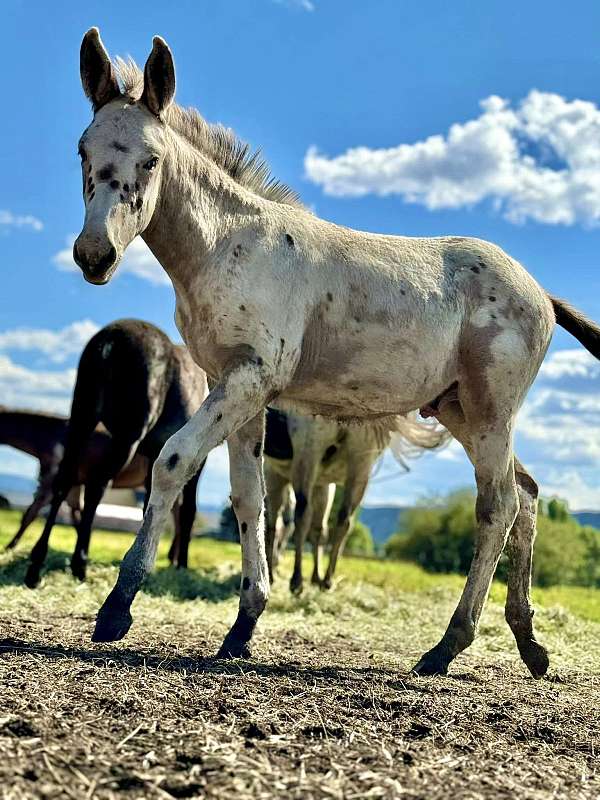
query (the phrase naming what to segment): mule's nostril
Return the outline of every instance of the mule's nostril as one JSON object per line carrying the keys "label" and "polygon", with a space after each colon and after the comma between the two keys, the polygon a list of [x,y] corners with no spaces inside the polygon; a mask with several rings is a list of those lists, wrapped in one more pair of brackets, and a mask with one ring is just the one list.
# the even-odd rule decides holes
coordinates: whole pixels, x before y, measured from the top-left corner
{"label": "mule's nostril", "polygon": [[110,250],[96,263],[94,272],[101,272],[106,269],[113,265],[116,259],[117,253],[115,247],[111,246]]}

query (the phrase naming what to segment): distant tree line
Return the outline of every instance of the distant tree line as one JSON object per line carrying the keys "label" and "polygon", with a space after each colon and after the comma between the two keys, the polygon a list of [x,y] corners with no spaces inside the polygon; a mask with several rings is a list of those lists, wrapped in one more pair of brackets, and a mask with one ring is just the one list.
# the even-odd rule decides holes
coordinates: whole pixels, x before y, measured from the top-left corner
{"label": "distant tree line", "polygon": [[[403,530],[391,536],[385,544],[384,555],[388,558],[414,561],[430,572],[455,572],[466,574],[472,559],[475,528],[474,496],[471,492],[461,491],[449,495],[441,501],[426,501],[405,513],[402,520]],[[557,584],[572,584],[600,588],[600,533],[594,528],[582,525],[570,515],[566,503],[557,499],[539,500],[538,533],[535,544],[533,568],[533,583],[545,587]],[[507,559],[504,555],[499,564],[497,575],[501,579],[506,579]]]}

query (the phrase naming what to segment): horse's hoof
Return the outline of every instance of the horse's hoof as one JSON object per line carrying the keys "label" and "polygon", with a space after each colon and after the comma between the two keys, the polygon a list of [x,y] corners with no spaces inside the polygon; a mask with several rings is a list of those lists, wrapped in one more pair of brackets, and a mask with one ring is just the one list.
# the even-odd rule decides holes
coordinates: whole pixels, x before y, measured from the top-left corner
{"label": "horse's hoof", "polygon": [[40,575],[38,566],[30,565],[25,576],[24,581],[25,584],[28,588],[33,589],[37,587],[40,581]]}
{"label": "horse's hoof", "polygon": [[317,575],[312,575],[311,580],[311,585],[317,586],[320,587],[322,586],[322,582],[319,576]]}
{"label": "horse's hoof", "polygon": [[303,582],[295,580],[292,578],[290,582],[290,592],[295,596],[300,596],[303,591]]}
{"label": "horse's hoof", "polygon": [[240,658],[247,659],[251,658],[251,651],[248,642],[244,642],[229,636],[228,633],[216,656],[219,659],[225,659]]}
{"label": "horse's hoof", "polygon": [[84,582],[86,579],[86,567],[87,565],[83,562],[71,562],[71,570],[73,577],[77,578],[79,581]]}
{"label": "horse's hoof", "polygon": [[534,640],[530,640],[519,647],[522,659],[528,668],[532,676],[537,679],[541,678],[547,673],[549,666],[549,658],[548,653],[545,647]]}
{"label": "horse's hoof", "polygon": [[329,578],[325,578],[321,581],[320,585],[320,589],[323,591],[328,591],[332,589],[332,580]]}
{"label": "horse's hoof", "polygon": [[92,642],[105,642],[118,641],[124,638],[131,626],[133,621],[132,617],[128,610],[120,612],[117,614],[105,611],[103,607],[98,614],[94,631],[92,637]]}
{"label": "horse's hoof", "polygon": [[412,674],[423,677],[428,676],[447,675],[448,669],[448,661],[440,655],[440,654],[435,648],[424,655],[411,671]]}

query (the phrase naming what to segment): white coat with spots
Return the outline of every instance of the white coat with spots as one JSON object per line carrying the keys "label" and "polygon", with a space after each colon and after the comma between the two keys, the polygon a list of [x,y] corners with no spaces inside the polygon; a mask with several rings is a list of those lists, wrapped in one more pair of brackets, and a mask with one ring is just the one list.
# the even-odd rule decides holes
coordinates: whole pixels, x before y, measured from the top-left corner
{"label": "white coat with spots", "polygon": [[[200,410],[166,445],[154,467],[152,492],[141,531],[124,559],[117,584],[97,616],[95,640],[121,639],[131,625],[130,605],[145,575],[153,566],[158,538],[177,492],[214,446],[227,439],[230,453],[232,494],[241,532],[243,577],[238,617],[220,649],[221,656],[248,656],[252,633],[268,599],[269,582],[264,540],[264,485],[260,452],[264,427],[264,408],[269,402],[338,419],[375,420],[421,408],[441,421],[463,445],[474,467],[477,489],[477,539],[473,561],[461,599],[442,639],[414,667],[418,674],[446,673],[451,660],[472,642],[500,554],[509,538],[510,560],[506,614],[524,662],[536,677],[546,672],[549,657],[534,635],[529,590],[537,485],[513,456],[514,418],[543,360],[557,321],[600,357],[600,328],[563,302],[550,297],[525,269],[496,245],[468,237],[414,238],[360,232],[324,221],[303,208],[289,189],[269,182],[267,168],[228,131],[208,125],[197,112],[184,110],[174,103],[175,73],[171,51],[158,36],[142,73],[133,64],[112,65],[96,29],[88,31],[81,46],[81,73],[84,90],[94,106],[94,118],[80,139],[86,217],[73,253],[88,282],[107,283],[134,237],[141,234],[173,282],[177,300],[176,323],[193,357],[215,382]],[[168,462],[177,453],[177,468],[168,470]]]}

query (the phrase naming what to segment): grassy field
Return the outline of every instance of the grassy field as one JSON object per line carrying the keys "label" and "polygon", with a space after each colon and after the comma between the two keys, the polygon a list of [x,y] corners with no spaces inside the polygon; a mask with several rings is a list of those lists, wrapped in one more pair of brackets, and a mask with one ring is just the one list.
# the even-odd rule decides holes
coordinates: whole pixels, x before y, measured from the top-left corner
{"label": "grassy field", "polygon": [[[0,556],[0,753],[0,798],[56,797],[99,798],[239,797],[358,798],[600,797],[600,593],[569,586],[535,592],[537,630],[552,654],[550,675],[538,683],[529,678],[503,619],[504,586],[495,583],[476,643],[454,663],[448,678],[417,679],[408,672],[423,650],[435,643],[445,627],[464,581],[456,576],[430,576],[412,564],[343,559],[335,591],[323,594],[310,587],[300,599],[290,597],[286,587],[290,564],[286,561],[258,630],[252,661],[219,662],[212,657],[236,613],[239,576],[239,546],[198,539],[191,544],[191,570],[176,572],[166,565],[167,540],[163,542],[156,570],[133,606],[134,624],[127,638],[118,644],[94,645],[89,641],[95,613],[115,580],[117,566],[132,537],[98,531],[93,538],[88,583],[76,583],[65,568],[75,538],[70,528],[56,528],[47,570],[37,591],[22,587],[27,553],[41,528],[36,524],[15,553]],[[14,531],[17,517],[10,511],[0,513],[0,548]]]}

